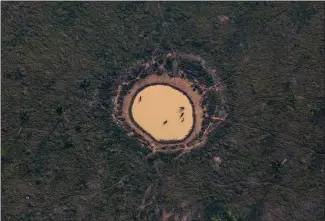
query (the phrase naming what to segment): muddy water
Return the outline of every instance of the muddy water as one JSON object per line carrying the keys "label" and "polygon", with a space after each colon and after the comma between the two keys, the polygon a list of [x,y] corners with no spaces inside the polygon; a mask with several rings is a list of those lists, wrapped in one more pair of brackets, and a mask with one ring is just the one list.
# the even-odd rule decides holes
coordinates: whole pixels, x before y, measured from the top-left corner
{"label": "muddy water", "polygon": [[[145,88],[137,94],[132,105],[132,109],[131,109],[134,120],[145,130],[149,133],[157,140],[180,140],[186,137],[190,130],[193,124],[193,110],[190,102],[186,96],[177,90],[169,86],[161,85],[153,85]],[[184,110],[183,110],[179,107],[184,107]]]}

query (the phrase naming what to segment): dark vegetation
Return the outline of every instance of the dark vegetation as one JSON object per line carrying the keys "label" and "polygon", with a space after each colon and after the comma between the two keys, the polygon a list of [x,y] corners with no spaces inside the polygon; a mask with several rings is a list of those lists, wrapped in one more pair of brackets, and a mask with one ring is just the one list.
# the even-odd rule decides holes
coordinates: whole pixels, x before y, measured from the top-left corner
{"label": "dark vegetation", "polygon": [[[169,212],[192,215],[193,220],[279,220],[324,220],[324,28],[324,4],[320,2],[167,2],[1,2],[2,10],[1,44],[2,72],[1,138],[2,182],[2,220],[159,220],[156,213],[164,208]],[[172,154],[161,154],[146,158],[149,152],[146,148],[141,148],[134,138],[129,137],[112,120],[112,96],[125,70],[140,60],[149,60],[157,47],[201,56],[210,65],[218,68],[229,97],[227,101],[230,107],[226,124],[219,127],[212,133],[206,146],[177,158]],[[222,161],[217,167],[211,157],[218,155]],[[221,14],[229,17],[228,21],[220,21]],[[182,202],[187,202],[187,206],[181,207]]]}

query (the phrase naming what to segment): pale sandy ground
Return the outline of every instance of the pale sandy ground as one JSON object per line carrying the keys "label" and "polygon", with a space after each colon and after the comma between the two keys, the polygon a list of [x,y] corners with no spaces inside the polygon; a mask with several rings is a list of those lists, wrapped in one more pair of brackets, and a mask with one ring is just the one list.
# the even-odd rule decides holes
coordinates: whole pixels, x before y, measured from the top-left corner
{"label": "pale sandy ground", "polygon": [[[198,136],[202,128],[203,114],[203,110],[200,105],[201,97],[198,93],[194,92],[188,80],[178,77],[169,77],[166,73],[160,76],[155,74],[151,74],[145,78],[140,80],[134,84],[128,94],[124,97],[123,104],[123,116],[127,122],[135,132],[139,134],[147,140],[151,145],[154,149],[166,146],[170,146],[170,144],[164,144],[156,141],[151,137],[140,129],[135,125],[130,116],[129,112],[132,99],[135,95],[138,89],[146,85],[161,83],[170,85],[175,87],[186,93],[193,103],[195,115],[195,121],[193,125],[193,130],[186,139],[180,142],[177,142],[178,145],[186,145],[192,140]],[[160,111],[167,111],[165,116],[169,116],[176,122],[172,124],[177,126],[176,120],[177,114],[173,115],[172,112],[177,112],[177,99],[169,106],[172,108],[165,108]],[[156,135],[158,136],[164,136],[170,138],[170,134],[166,129],[166,133],[163,129],[162,132],[155,132],[162,135]],[[176,133],[179,138],[183,135],[184,136],[186,126],[184,126],[184,130]],[[150,127],[154,128],[159,127],[159,123],[158,123]],[[185,107],[186,102],[182,101]],[[190,115],[186,113],[186,117]],[[135,99],[136,103],[139,100]],[[163,118],[159,118],[160,121]],[[144,102],[145,97],[143,97]],[[160,124],[162,125],[163,121]],[[165,126],[170,122],[168,122]],[[176,110],[173,109],[176,108]]]}
{"label": "pale sandy ground", "polygon": [[184,139],[191,129],[193,125],[193,111],[191,103],[185,95],[179,91],[167,85],[153,85],[145,88],[137,94],[133,102],[131,111],[134,119],[141,127],[149,133],[157,140],[180,140]]}

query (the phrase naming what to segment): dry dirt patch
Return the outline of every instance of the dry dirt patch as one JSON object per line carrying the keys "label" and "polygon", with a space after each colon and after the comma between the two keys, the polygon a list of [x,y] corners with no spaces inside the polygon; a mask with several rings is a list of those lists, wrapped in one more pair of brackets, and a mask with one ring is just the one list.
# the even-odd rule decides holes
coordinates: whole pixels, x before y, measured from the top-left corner
{"label": "dry dirt patch", "polygon": [[131,104],[131,108],[130,113],[135,123],[152,136],[152,138],[159,142],[160,141],[166,142],[171,141],[177,141],[185,139],[188,134],[190,133],[194,123],[194,109],[190,100],[185,93],[175,88],[168,85],[156,84],[145,87],[137,92],[134,96],[133,102]]}
{"label": "dry dirt patch", "polygon": [[[200,104],[201,102],[201,96],[196,92],[193,89],[190,82],[183,78],[179,77],[171,77],[166,74],[161,75],[151,74],[145,78],[138,80],[124,98],[123,103],[123,116],[132,129],[143,137],[155,148],[161,147],[172,144],[186,145],[192,140],[199,135],[202,127],[203,115],[203,110]],[[166,97],[173,93],[173,97],[169,99],[163,98],[164,94],[158,95],[156,102],[153,98],[144,92],[154,86],[160,86],[171,87],[179,93],[170,90],[158,91],[161,93],[167,93]],[[143,108],[144,113],[137,113],[137,111],[141,111],[140,105],[141,103],[145,104],[146,96],[152,103],[147,103],[148,107]],[[188,111],[186,120],[185,119],[185,110]],[[184,107],[184,112],[180,111],[180,107]],[[156,119],[150,119],[155,116],[158,118]],[[180,132],[172,133],[172,132],[177,130]],[[160,105],[170,105],[164,107]],[[176,115],[171,115],[173,111]],[[172,99],[178,96],[178,99]],[[146,128],[152,128],[151,131]],[[185,121],[181,122],[183,118]],[[153,91],[147,91],[152,93]],[[184,113],[182,117],[180,116]]]}
{"label": "dry dirt patch", "polygon": [[[215,69],[207,67],[205,60],[197,56],[175,52],[166,54],[161,52],[159,53],[154,53],[150,61],[139,62],[130,68],[126,69],[126,73],[121,73],[122,76],[116,91],[116,95],[113,99],[114,111],[112,115],[113,120],[120,126],[125,129],[128,136],[134,136],[143,147],[148,147],[152,150],[152,154],[159,152],[175,152],[180,151],[187,152],[193,149],[200,148],[206,144],[208,135],[226,118],[228,108],[226,104],[226,99],[223,86],[220,81],[220,77]],[[212,97],[216,94],[216,98]]]}

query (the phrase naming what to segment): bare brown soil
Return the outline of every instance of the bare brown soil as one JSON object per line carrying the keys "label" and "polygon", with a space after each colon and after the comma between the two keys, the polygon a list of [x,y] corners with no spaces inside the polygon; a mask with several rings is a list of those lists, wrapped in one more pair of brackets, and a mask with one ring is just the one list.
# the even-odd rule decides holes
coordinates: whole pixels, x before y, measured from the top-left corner
{"label": "bare brown soil", "polygon": [[151,146],[155,149],[172,145],[170,144],[162,143],[155,140],[149,135],[139,128],[132,119],[130,111],[130,105],[132,105],[132,100],[138,90],[148,85],[160,83],[163,84],[167,84],[173,87],[177,88],[187,94],[187,96],[192,100],[195,116],[195,121],[193,127],[193,129],[187,137],[186,139],[180,142],[175,141],[174,145],[181,145],[185,146],[194,139],[198,136],[202,128],[203,116],[203,110],[200,104],[202,97],[197,93],[193,89],[190,82],[184,78],[178,77],[171,77],[166,74],[160,75],[155,74],[151,74],[145,78],[140,80],[135,83],[127,95],[123,98],[123,116],[126,121],[135,132],[140,135],[149,142]]}

